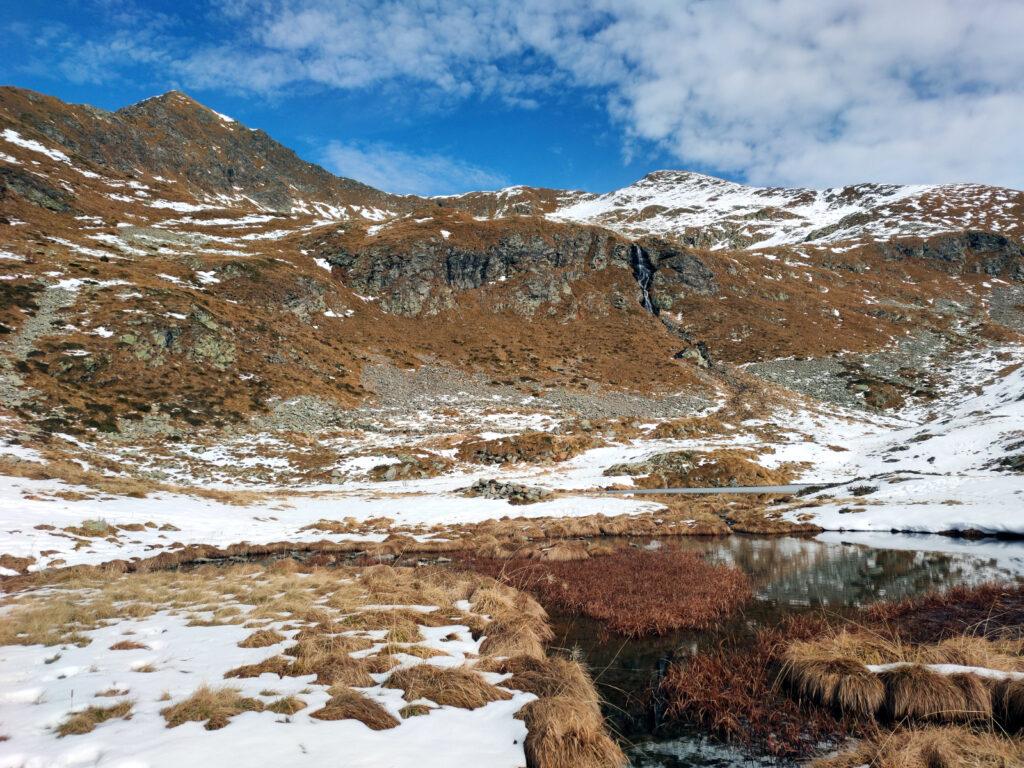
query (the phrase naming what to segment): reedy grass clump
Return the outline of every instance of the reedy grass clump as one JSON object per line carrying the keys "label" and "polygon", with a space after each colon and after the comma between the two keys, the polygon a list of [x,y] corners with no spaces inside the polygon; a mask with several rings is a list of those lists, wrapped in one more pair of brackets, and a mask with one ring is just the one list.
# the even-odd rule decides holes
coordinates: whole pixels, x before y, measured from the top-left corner
{"label": "reedy grass clump", "polygon": [[286,637],[275,630],[263,629],[254,632],[238,643],[239,647],[246,648],[260,648],[267,647],[278,644],[285,641]]}
{"label": "reedy grass clump", "polygon": [[976,732],[963,727],[948,726],[901,729],[891,733],[883,733],[862,742],[852,749],[836,756],[815,760],[810,768],[860,768],[865,765],[874,768],[1010,768],[1024,764],[1024,741],[1014,738],[1006,738],[994,732]]}
{"label": "reedy grass clump", "polygon": [[277,699],[266,706],[267,710],[274,713],[289,716],[295,714],[308,706],[302,699],[295,696],[285,696]]}
{"label": "reedy grass clump", "polygon": [[160,710],[170,729],[191,721],[205,722],[205,730],[217,730],[227,725],[231,717],[244,712],[260,712],[265,708],[263,703],[258,699],[243,696],[238,688],[226,687],[214,688],[204,684],[186,699]]}
{"label": "reedy grass clump", "polygon": [[620,768],[626,765],[626,759],[620,748],[606,733],[600,714],[566,696],[555,696],[533,700],[516,715],[525,721],[528,731],[524,746],[528,765],[532,768]]}
{"label": "reedy grass clump", "polygon": [[83,710],[71,713],[67,719],[58,726],[56,730],[58,737],[63,737],[71,735],[81,735],[93,731],[97,725],[112,719],[119,718],[130,719],[133,706],[133,702],[125,700],[107,707],[90,706]]}
{"label": "reedy grass clump", "polygon": [[361,693],[345,686],[334,686],[330,689],[331,697],[324,707],[310,714],[311,717],[321,720],[338,720],[349,719],[358,720],[372,730],[384,730],[399,726],[399,721],[379,704]]}
{"label": "reedy grass clump", "polygon": [[609,632],[631,637],[662,634],[679,629],[700,629],[712,626],[749,600],[753,596],[747,577],[737,568],[709,563],[697,554],[669,548],[660,552],[621,550],[603,557],[564,561],[513,559],[505,562],[483,559],[466,560],[470,567],[492,575],[520,590],[534,594],[542,604],[585,615],[600,621]]}
{"label": "reedy grass clump", "polygon": [[402,689],[405,701],[412,702],[424,698],[443,706],[452,706],[467,709],[475,709],[493,701],[510,699],[512,695],[488,683],[475,671],[467,667],[439,667],[424,663],[412,667],[396,670],[384,683],[384,687]]}

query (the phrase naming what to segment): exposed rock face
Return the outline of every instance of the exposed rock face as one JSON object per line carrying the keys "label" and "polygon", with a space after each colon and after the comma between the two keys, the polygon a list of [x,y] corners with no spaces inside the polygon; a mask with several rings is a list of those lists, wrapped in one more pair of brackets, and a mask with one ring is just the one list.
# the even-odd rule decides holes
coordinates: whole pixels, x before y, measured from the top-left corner
{"label": "exposed rock face", "polygon": [[628,244],[605,230],[567,225],[553,225],[538,232],[521,232],[512,227],[502,227],[500,231],[482,230],[460,238],[450,240],[435,236],[397,241],[387,237],[375,238],[357,246],[321,241],[316,248],[318,254],[338,270],[343,281],[358,293],[378,297],[383,311],[406,316],[431,315],[455,307],[458,294],[492,284],[509,282],[513,289],[505,308],[525,316],[532,315],[541,305],[560,301],[570,293],[569,285],[587,273],[614,265],[625,268],[628,264]]}
{"label": "exposed rock face", "polygon": [[951,273],[958,274],[969,272],[1008,277],[1017,280],[1024,280],[1024,247],[1004,236],[988,232],[970,231],[962,233],[938,236],[921,241],[893,241],[879,246],[887,259],[898,260],[910,258],[927,260],[938,263]]}
{"label": "exposed rock face", "polygon": [[650,254],[655,271],[651,286],[652,300],[660,311],[670,311],[689,295],[694,293],[704,296],[716,295],[719,289],[714,274],[696,254],[663,240],[651,238],[644,241],[645,250]]}
{"label": "exposed rock face", "polygon": [[36,205],[58,213],[65,213],[72,210],[69,197],[65,192],[58,190],[42,181],[33,175],[12,167],[0,167],[0,200],[9,195],[17,195]]}
{"label": "exposed rock face", "polygon": [[501,223],[489,222],[444,238],[434,233],[396,236],[382,235],[355,242],[341,238],[321,238],[312,245],[315,253],[336,268],[341,279],[357,293],[379,298],[381,308],[390,313],[408,316],[431,315],[457,306],[459,294],[489,285],[507,284],[509,291],[490,303],[495,310],[508,310],[531,317],[542,305],[559,303],[571,295],[571,285],[589,274],[608,269],[628,270],[639,284],[634,255],[642,252],[647,269],[643,286],[637,285],[638,299],[649,295],[655,315],[658,309],[673,309],[687,294],[712,295],[719,291],[715,276],[696,254],[664,240],[649,237],[640,247],[604,229],[571,225],[547,224],[539,229],[534,223],[517,230],[514,220]]}

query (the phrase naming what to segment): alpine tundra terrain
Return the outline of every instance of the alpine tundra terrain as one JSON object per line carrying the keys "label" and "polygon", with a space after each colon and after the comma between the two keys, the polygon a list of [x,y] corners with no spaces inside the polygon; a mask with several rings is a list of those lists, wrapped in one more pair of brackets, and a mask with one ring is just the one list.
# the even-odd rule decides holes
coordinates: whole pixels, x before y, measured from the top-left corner
{"label": "alpine tundra terrain", "polygon": [[[0,573],[6,596],[0,640],[0,765],[174,765],[230,759],[253,765],[315,765],[344,754],[344,765],[621,766],[624,747],[638,765],[732,765],[668,761],[636,748],[638,724],[617,722],[618,741],[608,736],[582,649],[566,656],[566,614],[597,622],[580,642],[715,628],[748,600],[778,600],[779,580],[812,561],[844,585],[840,560],[870,581],[878,552],[908,551],[914,570],[954,561],[957,583],[1022,573],[1024,558],[1009,540],[1024,534],[1024,191],[969,184],[901,186],[864,184],[824,190],[755,188],[687,171],[658,171],[609,194],[521,187],[436,198],[391,195],[303,161],[283,145],[174,91],[110,112],[15,88],[0,88]],[[941,631],[897,638],[886,653],[857,649],[852,683],[812,667],[850,637],[833,624],[785,636],[793,701],[765,682],[780,702],[754,752],[796,758],[853,735],[869,737],[878,711],[899,722],[935,713],[891,700],[906,668],[936,678],[984,667],[989,720],[1016,728],[1024,708],[1020,638],[1002,637],[996,656],[940,653]],[[692,676],[672,665],[655,718],[722,740],[759,734],[755,713],[715,719],[738,699],[697,706]],[[842,594],[844,606],[939,585],[908,570],[872,593]],[[768,486],[764,494],[608,494],[607,490]],[[889,742],[864,740],[844,765],[883,765]],[[783,571],[743,568],[756,560],[779,542],[788,542]],[[705,681],[722,681],[734,662],[707,663]],[[805,590],[781,600],[788,605],[830,602]],[[936,749],[961,748],[967,740],[947,734]],[[771,664],[747,647],[747,663],[767,670]],[[864,633],[879,616],[849,619]],[[980,553],[994,571],[966,567]],[[708,593],[679,597],[685,583]]]}

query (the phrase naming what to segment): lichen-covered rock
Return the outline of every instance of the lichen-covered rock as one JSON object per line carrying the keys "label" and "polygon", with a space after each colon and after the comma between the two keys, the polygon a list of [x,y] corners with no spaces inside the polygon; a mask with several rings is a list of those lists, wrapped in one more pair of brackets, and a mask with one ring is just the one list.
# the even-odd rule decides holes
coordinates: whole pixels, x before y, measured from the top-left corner
{"label": "lichen-covered rock", "polygon": [[540,487],[511,482],[504,482],[494,479],[481,479],[464,491],[464,495],[472,497],[480,497],[490,499],[503,499],[514,505],[522,505],[535,503],[541,501],[550,496],[551,492],[547,489]]}
{"label": "lichen-covered rock", "polygon": [[371,479],[377,481],[391,481],[429,478],[438,476],[451,470],[455,464],[450,459],[430,453],[415,455],[400,454],[398,463],[381,464],[371,469],[368,474]]}

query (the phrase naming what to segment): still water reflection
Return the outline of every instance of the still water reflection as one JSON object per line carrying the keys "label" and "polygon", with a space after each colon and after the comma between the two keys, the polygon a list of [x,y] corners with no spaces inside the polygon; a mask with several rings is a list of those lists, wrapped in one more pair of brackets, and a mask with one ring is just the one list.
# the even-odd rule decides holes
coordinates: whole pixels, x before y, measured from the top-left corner
{"label": "still water reflection", "polygon": [[[553,616],[562,647],[577,649],[585,658],[605,699],[608,717],[631,746],[627,750],[634,767],[707,768],[783,765],[711,743],[699,733],[652,734],[644,697],[663,658],[682,658],[720,641],[723,633],[740,634],[777,622],[786,614],[818,608],[842,613],[878,600],[895,600],[953,586],[994,580],[1009,581],[1024,579],[1024,543],[953,541],[940,536],[879,536],[876,543],[860,534],[858,542],[844,541],[839,534],[830,534],[827,540],[736,536],[720,539],[674,541],[670,544],[704,553],[709,559],[738,566],[750,576],[756,596],[755,602],[727,626],[711,632],[679,632],[665,637],[633,641],[604,636],[598,623],[578,617]],[[656,541],[632,541],[632,545],[655,549],[663,545]]]}

